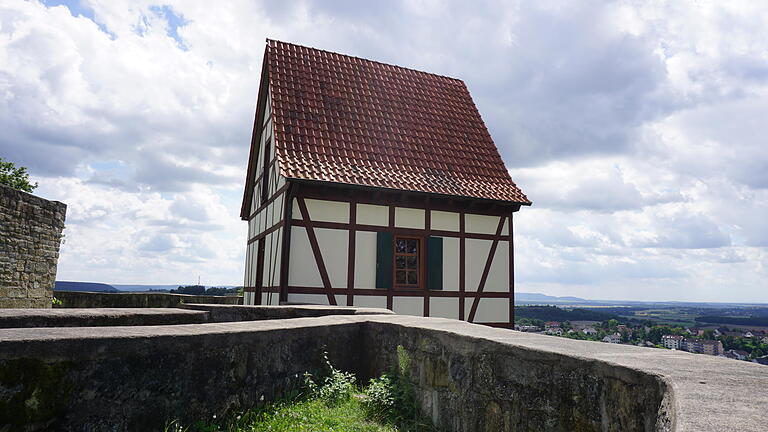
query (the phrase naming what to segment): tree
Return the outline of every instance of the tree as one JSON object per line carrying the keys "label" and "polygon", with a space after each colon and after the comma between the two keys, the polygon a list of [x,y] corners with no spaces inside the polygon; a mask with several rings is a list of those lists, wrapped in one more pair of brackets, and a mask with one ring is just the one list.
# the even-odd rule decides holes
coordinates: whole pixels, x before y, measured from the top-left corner
{"label": "tree", "polygon": [[26,171],[26,167],[19,167],[17,168],[13,162],[6,161],[4,158],[0,157],[0,184],[5,185],[18,190],[31,193],[39,185],[36,183],[32,184],[29,180],[29,176]]}

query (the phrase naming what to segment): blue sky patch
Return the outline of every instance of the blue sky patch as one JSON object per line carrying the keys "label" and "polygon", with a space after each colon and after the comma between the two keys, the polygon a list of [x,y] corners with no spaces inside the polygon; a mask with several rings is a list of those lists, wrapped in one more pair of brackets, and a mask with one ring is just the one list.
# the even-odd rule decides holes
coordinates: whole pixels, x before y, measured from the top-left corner
{"label": "blue sky patch", "polygon": [[179,48],[185,51],[189,49],[182,37],[178,33],[178,29],[189,23],[190,21],[185,19],[182,15],[175,12],[171,6],[167,5],[158,6],[154,5],[149,7],[149,9],[152,13],[166,21],[168,25],[167,34],[175,40]]}
{"label": "blue sky patch", "polygon": [[60,6],[65,6],[73,17],[84,17],[94,22],[98,26],[99,30],[108,35],[112,40],[116,39],[116,35],[112,32],[108,30],[104,24],[96,21],[94,11],[92,8],[85,6],[78,0],[65,1],[59,0],[43,0],[43,4],[48,8]]}

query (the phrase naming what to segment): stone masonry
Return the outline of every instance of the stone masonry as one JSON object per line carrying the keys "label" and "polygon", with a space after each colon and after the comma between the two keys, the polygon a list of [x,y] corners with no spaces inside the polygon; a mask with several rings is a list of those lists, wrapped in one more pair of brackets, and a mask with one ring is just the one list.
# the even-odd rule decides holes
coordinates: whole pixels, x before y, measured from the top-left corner
{"label": "stone masonry", "polygon": [[0,308],[51,308],[62,231],[64,227],[66,205],[60,202],[47,200],[33,195],[0,185]]}

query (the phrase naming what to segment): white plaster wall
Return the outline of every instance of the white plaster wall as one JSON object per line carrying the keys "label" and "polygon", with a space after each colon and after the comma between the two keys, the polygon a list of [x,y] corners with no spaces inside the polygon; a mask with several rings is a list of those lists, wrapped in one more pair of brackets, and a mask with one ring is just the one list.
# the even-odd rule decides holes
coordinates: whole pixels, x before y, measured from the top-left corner
{"label": "white plaster wall", "polygon": [[283,212],[284,209],[283,204],[284,193],[281,193],[273,202],[271,205],[272,217],[271,226],[272,226],[278,223],[282,220]]}
{"label": "white plaster wall", "polygon": [[263,209],[258,215],[257,217],[259,218],[259,223],[261,230],[260,232],[262,232],[269,228],[272,225],[267,225],[269,224],[268,215],[267,209]]}
{"label": "white plaster wall", "polygon": [[499,221],[499,216],[490,216],[474,214],[465,214],[465,231],[469,233],[495,234]]}
{"label": "white plaster wall", "polygon": [[361,307],[366,307],[381,308],[386,309],[387,304],[387,300],[386,296],[367,296],[356,295],[354,298],[354,306]]}
{"label": "white plaster wall", "polygon": [[308,238],[305,227],[292,226],[290,245],[290,264],[288,269],[289,275],[289,285],[296,286],[322,287],[323,285]]}
{"label": "white plaster wall", "polygon": [[364,204],[357,204],[356,211],[356,223],[359,224],[379,226],[389,226],[389,210],[387,206]]}
{"label": "white plaster wall", "polygon": [[443,240],[443,291],[458,291],[459,289],[460,240],[458,238],[444,237]]}
{"label": "white plaster wall", "polygon": [[457,298],[431,297],[430,300],[430,317],[438,317],[455,319],[459,319],[459,299]]}
{"label": "white plaster wall", "polygon": [[[509,322],[509,299],[503,298],[482,298],[479,302],[477,311],[473,322],[478,323],[488,323]],[[469,315],[474,299],[465,299],[465,317]]]}
{"label": "white plaster wall", "polygon": [[347,302],[347,296],[345,295],[335,295],[336,305],[339,306],[346,306]]}
{"label": "white plaster wall", "polygon": [[276,233],[272,233],[264,237],[265,243],[265,258],[263,264],[263,280],[264,286],[270,286],[270,277],[273,265],[272,256],[273,249],[275,240],[273,235]]}
{"label": "white plaster wall", "polygon": [[269,293],[262,293],[262,305],[279,305],[279,293],[273,292]]}
{"label": "white plaster wall", "polygon": [[324,262],[331,284],[333,288],[347,288],[348,253],[348,242],[349,230],[315,228],[315,232]]}
{"label": "white plaster wall", "polygon": [[246,244],[246,257],[244,273],[244,286],[251,286],[250,271],[251,261],[252,263],[250,244]]}
{"label": "white plaster wall", "polygon": [[491,246],[492,240],[469,239],[465,239],[465,262],[466,266],[465,273],[465,291],[471,292],[477,290]]}
{"label": "white plaster wall", "polygon": [[305,199],[306,204],[310,219],[314,221],[328,222],[347,223],[349,222],[349,208],[350,204],[346,202],[332,201],[325,200]]}
{"label": "white plaster wall", "polygon": [[430,215],[431,221],[431,229],[436,230],[452,231],[457,232],[460,230],[460,213],[437,211],[432,210]]}
{"label": "white plaster wall", "polygon": [[327,296],[324,294],[300,294],[288,293],[288,303],[303,303],[310,304],[327,305],[329,304]]}
{"label": "white plaster wall", "polygon": [[393,311],[398,314],[405,315],[423,316],[423,297],[393,297]]}
{"label": "white plaster wall", "polygon": [[[303,303],[308,304],[329,305],[328,299],[327,295],[323,294],[302,294],[288,293],[288,303]],[[335,299],[338,306],[346,306],[346,295],[334,295]]]}
{"label": "white plaster wall", "polygon": [[257,209],[258,201],[257,197],[259,196],[258,193],[258,184],[255,184],[253,189],[252,191],[251,204],[250,209],[248,214],[251,215]]}
{"label": "white plaster wall", "polygon": [[279,279],[281,260],[282,237],[283,235],[281,230],[277,230],[269,235],[271,239],[271,243],[267,245],[267,249],[265,251],[265,260],[269,260],[267,266],[269,270],[269,273],[265,272],[264,277],[264,286],[272,286],[279,285]]}
{"label": "white plaster wall", "polygon": [[375,288],[376,268],[376,257],[377,233],[364,231],[356,232],[355,257],[355,288]]}
{"label": "white plaster wall", "polygon": [[494,257],[484,289],[485,292],[509,292],[509,263],[508,258],[509,256],[508,241],[499,241],[495,252]]}
{"label": "white plaster wall", "polygon": [[395,209],[395,226],[398,227],[404,228],[425,229],[425,210],[421,209],[397,207]]}
{"label": "white plaster wall", "polygon": [[298,200],[294,198],[292,200],[292,218],[294,219],[303,220],[303,217],[301,213],[300,209],[298,205]]}
{"label": "white plaster wall", "polygon": [[505,220],[502,230],[501,234],[504,235],[508,235],[509,233],[509,224],[510,220],[508,216]]}

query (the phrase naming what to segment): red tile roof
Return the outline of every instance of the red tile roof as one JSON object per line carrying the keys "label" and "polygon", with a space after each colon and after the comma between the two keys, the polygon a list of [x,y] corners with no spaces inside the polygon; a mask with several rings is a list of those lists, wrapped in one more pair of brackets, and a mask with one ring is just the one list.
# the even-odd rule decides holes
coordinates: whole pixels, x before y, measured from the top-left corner
{"label": "red tile roof", "polygon": [[512,180],[464,82],[456,79],[307,47],[272,40],[268,40],[265,58],[269,82],[278,161],[282,174],[292,179],[313,180],[513,202],[527,205],[531,203]]}

